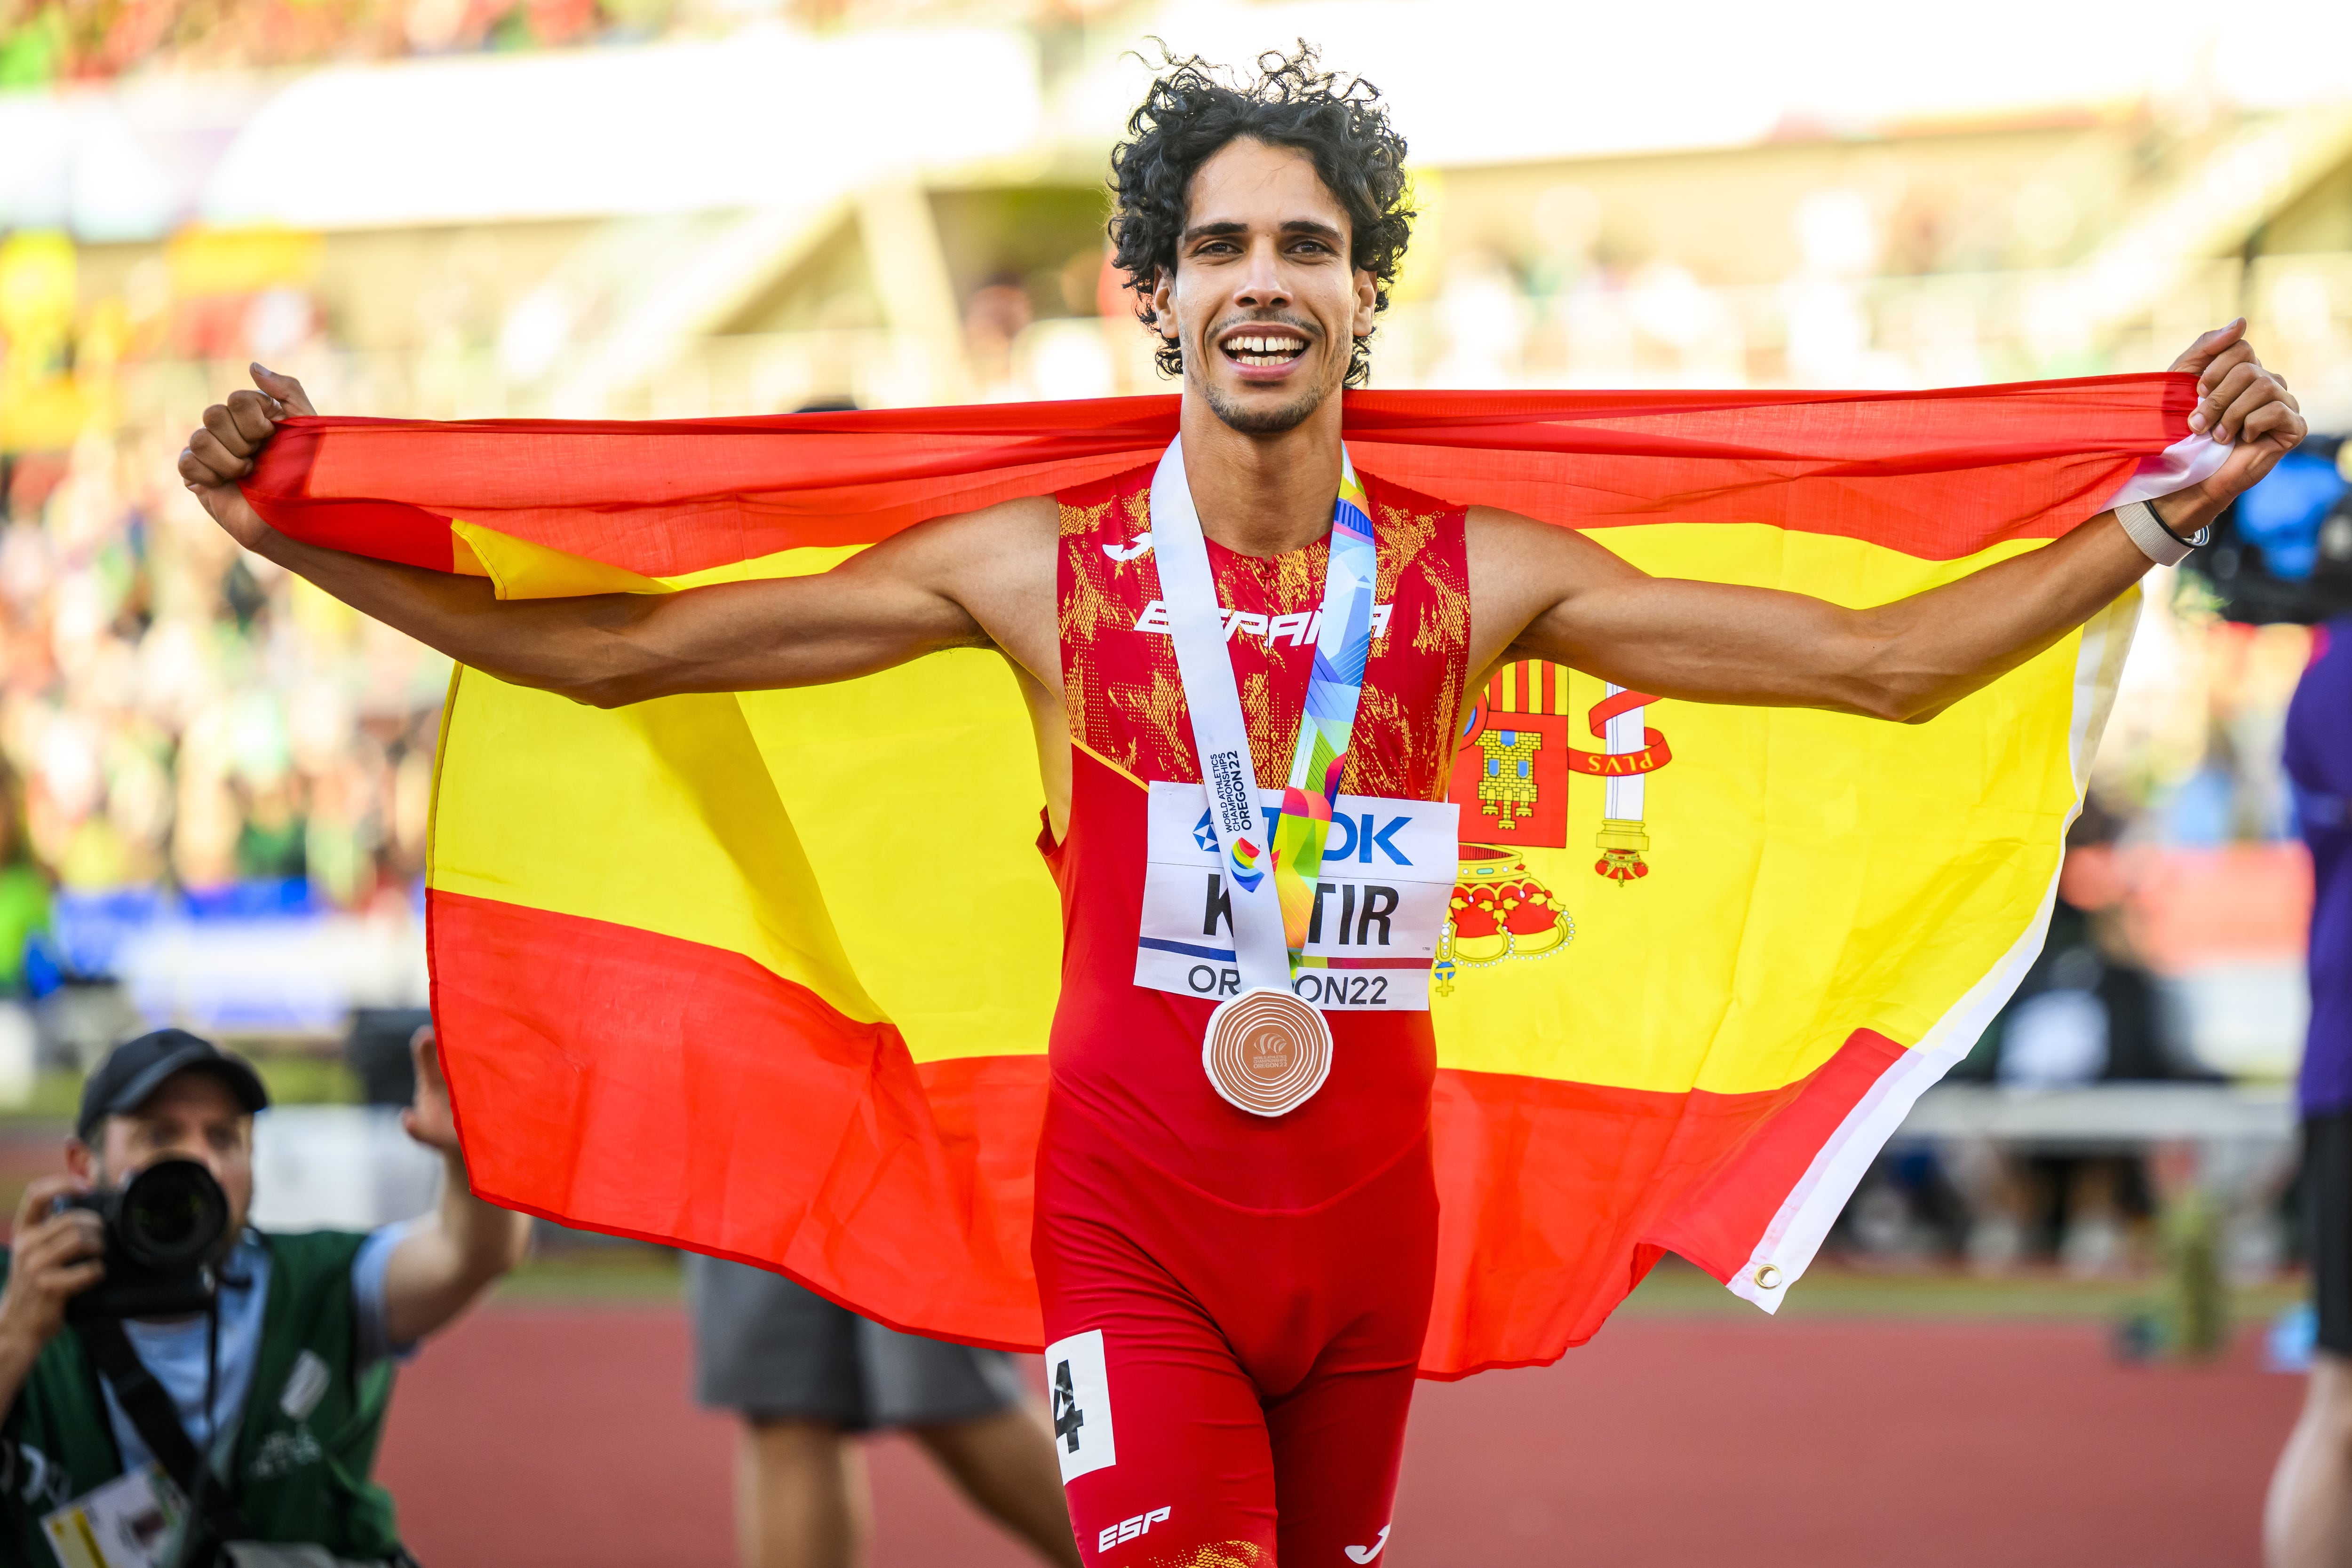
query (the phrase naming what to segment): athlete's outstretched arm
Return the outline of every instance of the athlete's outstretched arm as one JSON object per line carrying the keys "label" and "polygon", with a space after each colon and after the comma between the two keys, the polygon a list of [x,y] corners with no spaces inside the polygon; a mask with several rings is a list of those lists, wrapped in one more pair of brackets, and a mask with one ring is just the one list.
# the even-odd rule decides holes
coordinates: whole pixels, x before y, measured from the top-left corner
{"label": "athlete's outstretched arm", "polygon": [[[1654,695],[1758,706],[1813,706],[1906,722],[1929,716],[2069,633],[2140,578],[2151,563],[2108,511],[2050,545],[1927,591],[1882,606],[1852,610],[1797,593],[1648,576],[1580,533],[1481,508],[1473,514],[1471,569],[1474,602],[1496,607],[1495,644],[1477,648],[1486,660],[1537,658],[1565,664]],[[2177,534],[2190,535],[2273,468],[2306,432],[2294,398],[2254,357],[2239,322],[2203,336],[2172,368],[2200,373],[2204,398],[2190,423],[2234,447],[2216,474],[2199,486],[2153,503],[2162,521]]]}
{"label": "athlete's outstretched arm", "polygon": [[[336,598],[468,665],[604,708],[680,692],[748,690],[820,684],[871,673],[946,647],[991,645],[1001,629],[1018,643],[1022,625],[1053,628],[1052,504],[1017,501],[908,529],[820,576],[718,585],[667,594],[616,594],[500,602],[488,580],[376,560],[295,540],[271,528],[254,512],[237,486],[281,417],[315,413],[298,382],[255,366],[256,386],[207,409],[178,463],[183,480],[236,542],[299,574]],[[1049,683],[1057,674],[1051,659],[1038,671],[1040,650],[1006,645],[1014,659]]]}

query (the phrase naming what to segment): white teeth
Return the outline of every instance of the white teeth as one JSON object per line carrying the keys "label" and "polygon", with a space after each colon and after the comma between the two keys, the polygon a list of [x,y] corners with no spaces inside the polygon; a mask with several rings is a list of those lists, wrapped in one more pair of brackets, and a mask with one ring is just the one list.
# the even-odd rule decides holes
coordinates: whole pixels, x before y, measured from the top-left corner
{"label": "white teeth", "polygon": [[1305,340],[1289,337],[1244,336],[1227,340],[1225,345],[1228,351],[1238,356],[1271,356],[1276,359],[1287,358],[1301,352],[1306,346]]}

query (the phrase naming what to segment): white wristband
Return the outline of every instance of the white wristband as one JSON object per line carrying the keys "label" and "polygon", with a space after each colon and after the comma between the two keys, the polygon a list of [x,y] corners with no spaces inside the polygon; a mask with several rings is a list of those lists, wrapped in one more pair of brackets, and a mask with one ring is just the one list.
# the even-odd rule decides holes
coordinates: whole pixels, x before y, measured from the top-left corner
{"label": "white wristband", "polygon": [[2115,515],[2131,540],[2156,564],[2173,567],[2187,557],[2194,547],[2204,544],[2210,536],[2210,527],[2185,541],[2164,527],[2147,501],[2134,500],[2115,507]]}

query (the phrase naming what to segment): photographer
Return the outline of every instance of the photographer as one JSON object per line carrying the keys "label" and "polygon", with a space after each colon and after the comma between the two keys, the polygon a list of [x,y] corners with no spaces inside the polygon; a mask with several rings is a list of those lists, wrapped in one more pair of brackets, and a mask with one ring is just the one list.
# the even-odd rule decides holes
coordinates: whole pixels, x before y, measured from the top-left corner
{"label": "photographer", "polygon": [[[0,1562],[126,1568],[220,1563],[246,1565],[404,1563],[389,1496],[368,1479],[389,1401],[394,1360],[455,1319],[524,1253],[528,1221],[472,1196],[429,1030],[416,1036],[417,1092],[403,1122],[411,1137],[441,1152],[447,1174],[436,1214],[369,1232],[260,1233],[245,1225],[253,1195],[252,1120],[268,1098],[248,1064],[185,1031],[163,1029],[119,1046],[89,1078],[65,1175],[33,1182],[17,1211],[0,1313]],[[166,1315],[147,1305],[189,1290],[142,1250],[142,1239],[209,1249],[195,1297]]]}

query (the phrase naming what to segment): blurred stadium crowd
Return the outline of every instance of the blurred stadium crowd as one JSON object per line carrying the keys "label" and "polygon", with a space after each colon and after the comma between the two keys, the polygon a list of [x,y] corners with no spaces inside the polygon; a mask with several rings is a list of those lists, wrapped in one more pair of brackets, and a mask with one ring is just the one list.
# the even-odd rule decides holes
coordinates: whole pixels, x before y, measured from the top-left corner
{"label": "blurred stadium crowd", "polygon": [[180,493],[166,464],[185,433],[118,411],[123,371],[212,333],[268,338],[268,317],[311,309],[307,300],[264,293],[226,327],[205,319],[205,305],[166,300],[160,310],[101,309],[76,321],[72,249],[53,236],[18,235],[0,244],[10,387],[52,387],[81,427],[62,447],[16,452],[4,458],[5,532],[0,532],[0,593],[6,604],[5,687],[0,687],[0,747],[19,779],[23,845],[70,889],[164,883],[202,890],[242,881],[306,879],[335,904],[362,904],[382,887],[402,888],[419,870],[432,738],[430,715],[443,672],[431,657],[234,548]]}
{"label": "blurred stadium crowd", "polygon": [[415,0],[405,5],[374,0],[12,0],[0,13],[0,89],[104,78],[143,68],[239,68],[299,66],[325,60],[642,39],[667,32],[685,8],[668,0]]}
{"label": "blurred stadium crowd", "polygon": [[[719,32],[751,16],[773,15],[819,26],[842,21],[851,13],[886,12],[906,21],[970,7],[919,4],[853,7],[849,0],[7,0],[0,5],[0,89],[110,78],[135,71],[252,69],[424,55],[638,42],[673,35]],[[1006,14],[1034,12],[1044,22],[1084,13],[1083,0],[1032,0],[1027,5],[996,7]]]}

